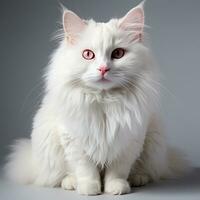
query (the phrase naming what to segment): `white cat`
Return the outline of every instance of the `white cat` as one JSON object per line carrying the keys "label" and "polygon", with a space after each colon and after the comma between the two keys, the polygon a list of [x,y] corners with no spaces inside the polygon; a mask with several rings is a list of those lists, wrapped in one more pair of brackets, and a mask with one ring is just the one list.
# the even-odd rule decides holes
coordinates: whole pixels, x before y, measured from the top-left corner
{"label": "white cat", "polygon": [[155,181],[161,178],[175,177],[185,168],[185,164],[175,151],[169,149],[166,145],[158,115],[159,89],[159,74],[148,49],[144,43],[144,18],[143,3],[130,10],[122,19],[112,19],[106,23],[97,23],[92,20],[81,20],[73,11],[65,10],[63,16],[64,37],[58,48],[53,55],[45,74],[46,86],[45,95],[40,107],[34,119],[31,139],[22,139],[15,144],[6,167],[7,174],[11,179],[21,183],[34,184],[44,186],[61,186],[68,190],[76,189],[80,194],[93,195],[101,193],[101,187],[103,183],[105,192],[113,194],[122,194],[130,192],[130,186],[144,185],[150,181]]}

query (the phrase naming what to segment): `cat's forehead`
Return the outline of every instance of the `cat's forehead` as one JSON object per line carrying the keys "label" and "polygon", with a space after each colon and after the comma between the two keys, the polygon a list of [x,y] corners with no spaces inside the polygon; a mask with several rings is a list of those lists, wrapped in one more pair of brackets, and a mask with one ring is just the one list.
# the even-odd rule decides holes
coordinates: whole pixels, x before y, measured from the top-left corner
{"label": "cat's forehead", "polygon": [[85,32],[83,37],[83,41],[82,41],[84,45],[88,45],[88,48],[103,49],[101,50],[105,49],[104,50],[115,45],[116,45],[122,41],[122,34],[118,27],[118,21],[113,19],[105,23],[90,21],[88,21],[88,26]]}

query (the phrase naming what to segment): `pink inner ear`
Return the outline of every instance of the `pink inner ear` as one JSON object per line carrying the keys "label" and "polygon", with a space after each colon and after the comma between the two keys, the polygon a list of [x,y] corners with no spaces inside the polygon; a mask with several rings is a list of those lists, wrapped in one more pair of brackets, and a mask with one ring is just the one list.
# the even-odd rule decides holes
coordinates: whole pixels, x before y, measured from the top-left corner
{"label": "pink inner ear", "polygon": [[134,39],[138,39],[139,38],[143,35],[144,21],[144,11],[142,6],[137,6],[139,7],[134,8],[127,13],[120,21],[120,28],[123,28],[125,30],[132,31],[133,33]]}
{"label": "pink inner ear", "polygon": [[79,17],[74,13],[71,11],[68,10],[64,12],[63,17],[63,26],[64,30],[68,37],[74,37],[79,34],[80,34],[81,30],[82,32],[86,26],[86,23]]}

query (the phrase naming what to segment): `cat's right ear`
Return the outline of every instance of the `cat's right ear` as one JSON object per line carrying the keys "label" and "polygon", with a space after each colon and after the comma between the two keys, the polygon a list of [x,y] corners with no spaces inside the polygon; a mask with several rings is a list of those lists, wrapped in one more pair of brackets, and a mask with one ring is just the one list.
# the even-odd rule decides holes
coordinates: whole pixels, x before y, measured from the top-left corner
{"label": "cat's right ear", "polygon": [[69,10],[64,10],[63,15],[63,27],[65,34],[65,38],[67,39],[69,43],[74,44],[78,36],[86,27],[86,23],[78,16],[73,12]]}

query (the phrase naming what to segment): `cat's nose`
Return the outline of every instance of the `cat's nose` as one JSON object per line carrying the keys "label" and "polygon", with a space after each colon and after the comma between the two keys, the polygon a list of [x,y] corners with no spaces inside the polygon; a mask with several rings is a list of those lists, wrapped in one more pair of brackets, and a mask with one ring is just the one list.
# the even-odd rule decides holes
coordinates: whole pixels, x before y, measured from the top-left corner
{"label": "cat's nose", "polygon": [[100,66],[98,69],[103,77],[104,75],[104,74],[110,70],[111,69],[106,66]]}

